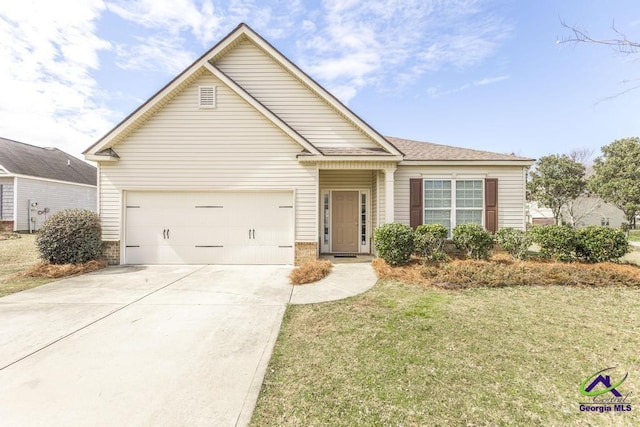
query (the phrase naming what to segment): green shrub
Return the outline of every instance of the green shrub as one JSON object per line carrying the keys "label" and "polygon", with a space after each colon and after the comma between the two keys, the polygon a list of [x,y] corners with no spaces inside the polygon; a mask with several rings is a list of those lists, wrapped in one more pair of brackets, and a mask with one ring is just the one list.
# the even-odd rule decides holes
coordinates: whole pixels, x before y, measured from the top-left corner
{"label": "green shrub", "polygon": [[444,244],[448,236],[448,230],[444,225],[438,224],[424,224],[417,227],[415,231],[414,244],[414,252],[416,255],[434,260],[440,260],[447,255],[443,251]]}
{"label": "green shrub", "polygon": [[532,236],[527,232],[514,228],[508,227],[500,229],[496,232],[495,237],[496,242],[507,252],[515,258],[521,260],[527,258],[527,251],[532,242]]}
{"label": "green shrub", "polygon": [[625,255],[629,250],[627,238],[625,232],[619,229],[615,229],[601,226],[590,226],[577,231],[577,255],[584,260],[592,263],[614,261]]}
{"label": "green shrub", "polygon": [[577,240],[577,233],[575,229],[561,225],[544,225],[546,226],[534,227],[530,232],[534,242],[540,246],[540,253],[545,257],[553,258],[559,261],[566,262],[574,261],[576,258]]}
{"label": "green shrub", "polygon": [[399,265],[407,263],[410,259],[413,250],[414,240],[414,233],[411,227],[407,225],[396,223],[390,223],[377,228],[374,233],[375,247],[378,256],[383,259],[388,263],[392,265]]}
{"label": "green shrub", "polygon": [[77,264],[97,259],[102,255],[101,227],[98,216],[91,211],[76,209],[72,210],[65,210],[58,212],[47,219],[39,231],[36,241],[41,260],[53,264]]}
{"label": "green shrub", "polygon": [[456,226],[453,230],[453,241],[457,248],[465,252],[468,257],[476,259],[484,259],[488,258],[489,252],[493,245],[493,238],[481,225],[469,223]]}

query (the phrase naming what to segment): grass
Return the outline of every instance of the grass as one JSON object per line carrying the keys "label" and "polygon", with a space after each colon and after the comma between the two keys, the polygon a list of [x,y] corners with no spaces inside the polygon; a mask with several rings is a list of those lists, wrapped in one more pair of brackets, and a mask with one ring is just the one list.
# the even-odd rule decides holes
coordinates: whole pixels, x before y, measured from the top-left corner
{"label": "grass", "polygon": [[579,394],[579,384],[584,378],[604,368],[615,366],[630,375],[619,391],[631,394],[631,403],[636,404],[635,395],[640,389],[640,290],[631,287],[589,288],[552,286],[532,287],[475,288],[455,291],[406,284],[393,280],[381,280],[370,292],[350,299],[331,303],[289,307],[261,390],[251,425],[314,426],[392,425],[396,426],[449,425],[640,425],[640,410],[624,413],[579,413],[578,402],[588,399]]}
{"label": "grass", "polygon": [[17,235],[13,233],[5,233],[0,240],[0,297],[32,288],[50,282],[55,279],[97,270],[106,267],[106,260],[91,261],[83,264],[75,264],[54,265],[40,262],[35,242],[36,236],[27,234]]}
{"label": "grass", "polygon": [[30,277],[17,274],[33,267],[39,263],[38,254],[35,242],[36,235],[22,234],[19,238],[15,238],[0,240],[0,297],[38,286],[51,281],[51,279],[42,277]]}
{"label": "grass", "polygon": [[315,260],[313,261],[307,262],[296,268],[289,275],[290,282],[295,285],[305,284],[315,282],[324,278],[332,271],[332,263],[327,260]]}
{"label": "grass", "polygon": [[640,242],[640,230],[630,230],[629,233],[629,240],[632,241],[636,242]]}

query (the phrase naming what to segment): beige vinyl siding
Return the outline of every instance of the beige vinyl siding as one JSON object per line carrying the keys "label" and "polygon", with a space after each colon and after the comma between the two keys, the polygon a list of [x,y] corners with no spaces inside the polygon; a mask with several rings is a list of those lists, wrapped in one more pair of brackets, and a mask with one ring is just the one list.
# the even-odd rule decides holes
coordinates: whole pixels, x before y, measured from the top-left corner
{"label": "beige vinyl siding", "polygon": [[358,129],[355,125],[340,114],[305,85],[249,40],[244,40],[224,55],[215,65],[228,75],[253,96],[318,148],[329,147],[346,147],[375,148],[380,147]]}
{"label": "beige vinyl siding", "polygon": [[[38,203],[37,207],[32,211],[35,219],[35,231],[41,227],[46,218],[63,209],[84,209],[96,211],[96,187],[49,181],[17,177],[17,187],[16,208],[17,220],[15,226],[18,231],[29,230],[29,201]],[[46,208],[50,209],[48,213],[43,212]]]}
{"label": "beige vinyl siding", "polygon": [[372,186],[372,176],[374,172],[370,170],[320,170],[320,189],[366,189],[370,190]]}
{"label": "beige vinyl siding", "polygon": [[1,188],[0,193],[0,220],[13,220],[14,216],[13,203],[14,205],[14,193],[13,189],[14,183],[14,178],[0,178],[0,184]]}
{"label": "beige vinyl siding", "polygon": [[[101,185],[100,210],[103,223],[103,240],[121,240],[122,209],[121,199],[123,190],[194,191],[295,190],[296,241],[317,242],[317,212],[316,167],[300,165],[296,157],[303,149],[280,129],[208,72],[201,76],[113,149],[121,156],[118,162],[101,164],[99,172]],[[198,86],[217,86],[216,108],[198,108]]]}
{"label": "beige vinyl siding", "polygon": [[525,175],[522,166],[399,166],[395,174],[395,222],[409,224],[409,179],[414,178],[454,178],[453,173],[459,179],[469,176],[481,178],[498,178],[498,228],[511,227],[525,230]]}

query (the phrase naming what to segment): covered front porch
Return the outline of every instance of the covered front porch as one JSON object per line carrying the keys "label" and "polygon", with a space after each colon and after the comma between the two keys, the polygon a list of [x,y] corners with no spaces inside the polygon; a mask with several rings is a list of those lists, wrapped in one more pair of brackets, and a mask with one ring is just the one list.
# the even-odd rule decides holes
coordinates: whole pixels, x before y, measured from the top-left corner
{"label": "covered front porch", "polygon": [[341,163],[320,164],[318,170],[319,213],[318,218],[319,252],[323,255],[354,256],[373,253],[373,231],[380,225],[394,220],[394,180],[395,164],[385,162],[384,164],[369,162],[349,162]]}

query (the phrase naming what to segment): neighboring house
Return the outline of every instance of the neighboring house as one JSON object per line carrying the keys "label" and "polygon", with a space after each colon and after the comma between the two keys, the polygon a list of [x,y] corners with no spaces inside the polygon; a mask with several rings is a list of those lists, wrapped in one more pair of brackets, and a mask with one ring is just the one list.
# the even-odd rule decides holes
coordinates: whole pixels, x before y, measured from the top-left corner
{"label": "neighboring house", "polygon": [[532,159],[382,136],[247,26],[242,24],[114,128],[84,152],[86,159],[99,163],[99,210],[110,263],[143,264],[163,263],[206,264],[297,264],[317,258],[318,253],[371,254],[373,230],[379,225],[395,221],[415,226],[424,222],[441,222],[450,228],[464,222],[478,222],[493,232],[500,227],[525,228],[525,191],[526,169],[533,163]]}
{"label": "neighboring house", "polygon": [[70,208],[80,208],[95,211],[97,206],[96,197],[96,168],[56,148],[43,148],[3,138],[0,138],[0,222],[7,228],[17,231],[37,231],[47,217],[60,210]]}
{"label": "neighboring house", "polygon": [[[574,227],[584,227],[592,225],[607,226],[614,228],[619,228],[622,224],[627,222],[626,218],[622,210],[611,204],[605,202],[599,197],[594,195],[590,196],[580,196],[569,204],[572,206],[564,207],[561,213],[563,222],[571,224],[575,221]],[[570,215],[568,211],[569,207],[574,215]]]}
{"label": "neighboring house", "polygon": [[527,223],[534,225],[552,225],[556,223],[552,210],[539,204],[537,201],[527,202]]}
{"label": "neighboring house", "polygon": [[[600,197],[593,196],[581,196],[571,202],[569,206],[563,207],[561,211],[561,221],[567,224],[571,224],[579,228],[591,225],[608,226],[614,228],[619,228],[626,220],[623,212],[612,204],[604,202]],[[534,201],[527,203],[527,223],[535,225],[550,225],[555,224],[552,210],[541,205]]]}

